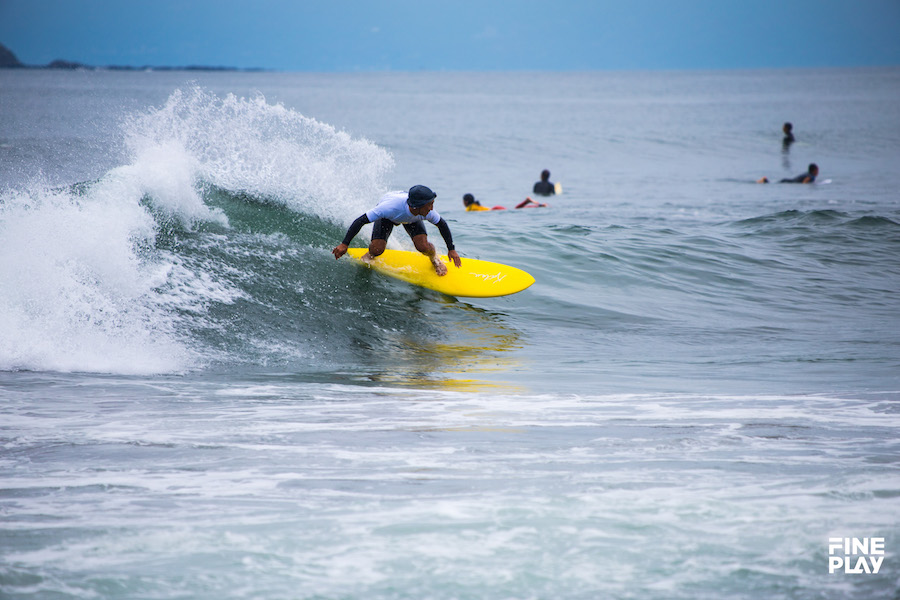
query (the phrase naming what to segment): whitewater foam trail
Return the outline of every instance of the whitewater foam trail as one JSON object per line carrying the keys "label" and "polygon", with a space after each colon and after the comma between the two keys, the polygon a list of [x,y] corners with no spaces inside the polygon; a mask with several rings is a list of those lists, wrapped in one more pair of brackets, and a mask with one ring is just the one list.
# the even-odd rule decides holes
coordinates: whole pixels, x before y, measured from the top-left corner
{"label": "whitewater foam trail", "polygon": [[164,261],[146,261],[140,250],[153,244],[155,223],[136,197],[124,199],[101,184],[99,189],[82,197],[71,190],[36,189],[4,195],[0,208],[0,282],[0,369],[109,372],[132,374],[178,371],[191,363],[189,353],[174,333],[174,320],[156,305],[154,288],[165,281],[167,267]]}

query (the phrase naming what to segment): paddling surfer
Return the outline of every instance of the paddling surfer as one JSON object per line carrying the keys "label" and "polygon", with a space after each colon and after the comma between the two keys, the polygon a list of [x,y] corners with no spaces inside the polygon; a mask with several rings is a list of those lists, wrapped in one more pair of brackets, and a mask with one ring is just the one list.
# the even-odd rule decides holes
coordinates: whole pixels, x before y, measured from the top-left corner
{"label": "paddling surfer", "polygon": [[499,205],[490,208],[482,205],[471,193],[466,193],[463,197],[463,203],[467,212],[475,212],[495,210],[505,210],[505,207]]}
{"label": "paddling surfer", "polygon": [[[468,193],[463,196],[463,203],[467,212],[476,212],[496,210],[505,210],[505,207],[499,205],[489,208],[482,205],[476,200],[472,194]],[[526,197],[526,199],[515,206],[516,209],[535,207],[546,207],[550,205],[543,203],[539,203],[535,201],[530,197]]]}
{"label": "paddling surfer", "polygon": [[[819,172],[819,167],[814,163],[809,164],[807,172],[801,174],[792,178],[784,178],[780,180],[780,183],[799,183],[803,184],[814,183]],[[768,177],[762,177],[756,183],[769,183]]]}
{"label": "paddling surfer", "polygon": [[417,250],[429,257],[438,275],[443,277],[447,272],[447,266],[438,258],[434,245],[429,242],[423,221],[427,220],[438,227],[448,251],[447,255],[458,269],[461,265],[461,259],[454,246],[449,226],[433,207],[436,194],[426,186],[416,185],[407,192],[401,191],[391,192],[383,196],[376,206],[357,218],[350,226],[342,242],[331,251],[337,260],[346,253],[350,243],[365,224],[374,223],[370,245],[367,253],[363,255],[362,260],[371,260],[383,253],[394,226],[402,224],[411,238]]}

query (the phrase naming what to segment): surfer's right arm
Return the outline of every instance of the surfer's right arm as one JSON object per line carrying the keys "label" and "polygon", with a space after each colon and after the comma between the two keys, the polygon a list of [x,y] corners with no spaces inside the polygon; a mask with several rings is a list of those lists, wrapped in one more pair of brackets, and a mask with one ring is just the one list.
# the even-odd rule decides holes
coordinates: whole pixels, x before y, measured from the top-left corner
{"label": "surfer's right arm", "polygon": [[371,222],[366,214],[364,213],[351,224],[342,242],[332,250],[332,252],[337,260],[346,253],[350,243],[359,232],[363,226]]}

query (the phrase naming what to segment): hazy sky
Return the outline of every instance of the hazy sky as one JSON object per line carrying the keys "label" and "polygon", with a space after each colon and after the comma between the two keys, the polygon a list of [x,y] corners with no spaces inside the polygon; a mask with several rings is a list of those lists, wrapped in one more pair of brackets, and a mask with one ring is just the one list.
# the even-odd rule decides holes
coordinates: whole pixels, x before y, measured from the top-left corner
{"label": "hazy sky", "polygon": [[0,39],[24,64],[41,65],[59,58],[95,65],[228,66],[282,70],[338,71],[403,70],[517,70],[668,69],[900,65],[900,0],[313,0],[0,0]]}

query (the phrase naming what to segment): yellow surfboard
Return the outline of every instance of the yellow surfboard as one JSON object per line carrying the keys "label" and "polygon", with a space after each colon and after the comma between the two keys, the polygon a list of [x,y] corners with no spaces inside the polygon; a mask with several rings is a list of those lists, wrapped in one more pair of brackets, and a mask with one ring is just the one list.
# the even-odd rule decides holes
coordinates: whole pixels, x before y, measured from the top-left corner
{"label": "yellow surfboard", "polygon": [[[461,267],[457,268],[445,254],[439,258],[448,266],[448,273],[443,276],[438,276],[428,257],[417,251],[385,250],[383,254],[371,261],[364,263],[376,271],[412,284],[453,296],[468,297],[495,297],[517,293],[529,287],[536,280],[525,271],[507,265],[463,257]],[[349,248],[347,254],[359,260],[367,252],[367,248]]]}

